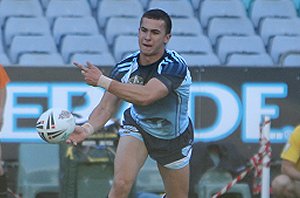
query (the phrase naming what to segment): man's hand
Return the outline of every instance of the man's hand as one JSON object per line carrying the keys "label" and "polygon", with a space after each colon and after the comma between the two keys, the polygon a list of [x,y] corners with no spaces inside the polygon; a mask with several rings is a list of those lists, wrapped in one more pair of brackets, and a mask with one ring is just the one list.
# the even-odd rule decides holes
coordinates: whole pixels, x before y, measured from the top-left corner
{"label": "man's hand", "polygon": [[81,142],[88,137],[88,133],[87,133],[86,129],[80,126],[76,126],[74,130],[70,135],[69,137],[66,141],[67,144],[73,144],[75,146],[79,143]]}
{"label": "man's hand", "polygon": [[87,67],[78,63],[74,62],[73,64],[81,70],[81,74],[82,73],[87,84],[94,86],[96,86],[98,85],[98,81],[101,75],[103,75],[103,74],[100,69],[99,69],[95,66],[89,62],[87,62]]}

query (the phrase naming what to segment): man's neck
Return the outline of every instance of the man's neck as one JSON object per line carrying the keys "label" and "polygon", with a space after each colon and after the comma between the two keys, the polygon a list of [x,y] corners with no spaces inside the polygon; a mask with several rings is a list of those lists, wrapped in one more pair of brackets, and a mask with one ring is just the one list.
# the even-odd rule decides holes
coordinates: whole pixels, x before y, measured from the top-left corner
{"label": "man's neck", "polygon": [[143,66],[145,66],[150,65],[156,62],[161,59],[164,54],[164,50],[163,52],[155,55],[149,56],[142,54],[139,55],[139,64]]}

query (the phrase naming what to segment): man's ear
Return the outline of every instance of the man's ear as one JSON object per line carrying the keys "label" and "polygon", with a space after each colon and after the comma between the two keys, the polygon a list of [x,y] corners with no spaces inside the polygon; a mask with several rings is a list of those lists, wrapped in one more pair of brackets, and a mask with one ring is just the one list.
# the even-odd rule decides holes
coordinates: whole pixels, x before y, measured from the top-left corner
{"label": "man's ear", "polygon": [[172,35],[171,34],[167,34],[165,37],[164,42],[165,45],[168,43]]}

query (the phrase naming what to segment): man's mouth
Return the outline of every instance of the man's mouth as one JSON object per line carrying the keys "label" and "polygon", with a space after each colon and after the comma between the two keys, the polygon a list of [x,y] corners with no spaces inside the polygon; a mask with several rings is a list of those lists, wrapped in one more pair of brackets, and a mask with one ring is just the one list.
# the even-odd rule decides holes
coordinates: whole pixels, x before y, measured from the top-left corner
{"label": "man's mouth", "polygon": [[147,44],[142,44],[146,47],[151,47],[151,45]]}

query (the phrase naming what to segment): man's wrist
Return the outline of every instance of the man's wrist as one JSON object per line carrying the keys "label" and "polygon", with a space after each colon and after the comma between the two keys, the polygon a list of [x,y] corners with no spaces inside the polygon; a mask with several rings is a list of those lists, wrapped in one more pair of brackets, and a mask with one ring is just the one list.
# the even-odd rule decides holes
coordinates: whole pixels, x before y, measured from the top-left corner
{"label": "man's wrist", "polygon": [[98,86],[99,86],[107,90],[108,90],[109,87],[112,81],[112,79],[104,75],[101,75],[98,80],[97,85]]}
{"label": "man's wrist", "polygon": [[94,128],[91,124],[87,122],[88,123],[84,123],[81,127],[83,127],[88,135],[89,136],[93,134],[95,130],[94,129]]}

